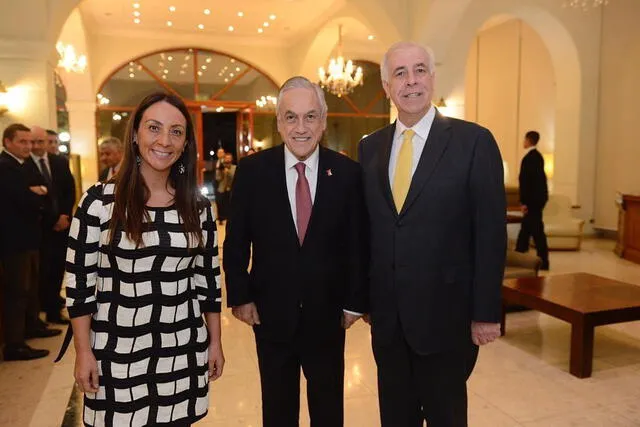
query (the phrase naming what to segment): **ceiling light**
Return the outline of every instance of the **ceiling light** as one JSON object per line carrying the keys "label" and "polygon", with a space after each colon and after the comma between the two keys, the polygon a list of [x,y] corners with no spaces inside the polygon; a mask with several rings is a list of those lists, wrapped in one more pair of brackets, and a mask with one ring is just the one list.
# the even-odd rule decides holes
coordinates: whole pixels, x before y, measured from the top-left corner
{"label": "ceiling light", "polygon": [[134,64],[134,62],[132,61],[128,63],[130,64],[128,65],[133,66]]}
{"label": "ceiling light", "polygon": [[133,8],[138,9],[140,8],[140,4],[138,3],[133,3]]}
{"label": "ceiling light", "polygon": [[166,80],[168,78],[166,77],[168,76],[164,75],[161,77]]}
{"label": "ceiling light", "polygon": [[269,27],[269,22],[266,22],[266,20],[263,24],[264,27]]}
{"label": "ceiling light", "polygon": [[211,63],[212,59],[213,58],[209,57],[207,59],[206,57],[206,62],[209,63]]}
{"label": "ceiling light", "polygon": [[139,17],[141,15],[140,11],[136,10],[133,13],[133,14],[135,17]]}
{"label": "ceiling light", "polygon": [[182,63],[182,68],[187,68],[188,66],[187,62],[186,64],[185,62],[183,65]]}
{"label": "ceiling light", "polygon": [[345,95],[353,91],[355,87],[363,84],[363,72],[361,67],[354,66],[353,62],[348,59],[346,61],[342,53],[343,48],[342,39],[342,25],[339,25],[338,43],[337,50],[337,58],[331,58],[326,68],[320,67],[318,71],[320,86],[338,97]]}
{"label": "ceiling light", "polygon": [[203,13],[206,15],[210,15],[211,13],[210,9],[204,9]]}
{"label": "ceiling light", "polygon": [[163,71],[164,74],[168,74],[169,70],[165,69]]}
{"label": "ceiling light", "polygon": [[263,29],[262,28],[258,28],[257,32],[258,30],[258,33],[263,33]]}
{"label": "ceiling light", "polygon": [[198,76],[202,76],[203,72],[202,74],[202,71],[199,71],[197,72]]}
{"label": "ceiling light", "polygon": [[185,74],[185,70],[180,70],[180,72],[178,72],[182,75]]}
{"label": "ceiling light", "polygon": [[233,30],[234,32],[234,27],[233,26],[229,26],[228,29],[228,31],[232,32]]}
{"label": "ceiling light", "polygon": [[204,24],[198,24],[198,28],[201,30],[205,29],[204,28]]}
{"label": "ceiling light", "polygon": [[171,27],[173,25],[172,21],[167,21],[167,26]]}
{"label": "ceiling light", "polygon": [[132,21],[136,24],[140,24],[141,20],[138,18],[136,18]]}
{"label": "ceiling light", "polygon": [[185,55],[185,61],[188,61],[190,59],[190,55]]}
{"label": "ceiling light", "polygon": [[159,61],[158,65],[160,66],[158,67],[164,67],[165,64],[163,63],[165,62]]}
{"label": "ceiling light", "polygon": [[369,35],[368,38],[368,40],[374,40],[375,38],[375,36],[373,35]]}
{"label": "ceiling light", "polygon": [[227,82],[230,80],[227,78],[225,78],[224,81]]}
{"label": "ceiling light", "polygon": [[176,11],[176,7],[174,6],[169,6],[169,10],[170,12],[174,12]]}
{"label": "ceiling light", "polygon": [[222,106],[220,106],[216,108],[216,112],[222,112],[224,109],[224,107]]}
{"label": "ceiling light", "polygon": [[168,56],[167,60],[168,58],[168,61],[172,61],[173,60],[173,56]]}
{"label": "ceiling light", "polygon": [[276,15],[275,14],[271,14],[269,18],[272,20],[275,20],[276,19]]}
{"label": "ceiling light", "polygon": [[219,75],[217,76],[221,76],[220,77],[224,74],[221,72],[217,74]]}
{"label": "ceiling light", "polygon": [[230,77],[234,77],[234,73],[230,73],[229,75]]}
{"label": "ceiling light", "polygon": [[129,76],[130,78],[134,78],[135,76],[135,74],[134,73],[130,73]]}
{"label": "ceiling light", "polygon": [[241,11],[240,10],[237,14],[238,17],[243,17],[244,15],[245,14]]}
{"label": "ceiling light", "polygon": [[240,67],[236,67],[236,71],[239,72],[240,71]]}
{"label": "ceiling light", "polygon": [[207,68],[207,66],[206,65],[202,65],[201,68],[202,70],[206,70]]}
{"label": "ceiling light", "polygon": [[233,58],[231,58],[230,61],[231,63],[235,63],[235,59]]}
{"label": "ceiling light", "polygon": [[129,72],[133,72],[134,71],[133,67],[130,67],[129,70]]}

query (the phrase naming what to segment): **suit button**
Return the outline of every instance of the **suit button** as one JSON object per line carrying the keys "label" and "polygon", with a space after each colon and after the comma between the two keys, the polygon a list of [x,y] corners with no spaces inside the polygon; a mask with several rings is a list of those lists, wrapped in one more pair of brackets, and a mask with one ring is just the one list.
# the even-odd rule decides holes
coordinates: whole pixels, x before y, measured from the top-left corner
{"label": "suit button", "polygon": [[302,309],[303,307],[303,305],[301,301],[299,304],[299,308]]}

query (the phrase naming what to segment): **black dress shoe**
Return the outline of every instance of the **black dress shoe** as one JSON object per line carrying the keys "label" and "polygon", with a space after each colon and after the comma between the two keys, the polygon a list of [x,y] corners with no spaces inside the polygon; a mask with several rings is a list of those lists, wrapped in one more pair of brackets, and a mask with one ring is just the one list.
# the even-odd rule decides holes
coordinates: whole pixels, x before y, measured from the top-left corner
{"label": "black dress shoe", "polygon": [[37,328],[32,330],[28,330],[25,334],[26,338],[44,338],[56,336],[61,334],[62,330],[57,329],[43,328]]}
{"label": "black dress shoe", "polygon": [[18,347],[5,347],[4,352],[4,360],[8,361],[31,360],[45,357],[49,355],[49,350],[43,349],[34,349],[25,344],[25,345]]}
{"label": "black dress shoe", "polygon": [[543,262],[540,268],[540,270],[547,271],[549,271],[549,263],[547,262]]}
{"label": "black dress shoe", "polygon": [[59,314],[53,315],[48,315],[46,316],[46,320],[47,322],[52,324],[67,325],[70,323],[69,320],[58,313]]}

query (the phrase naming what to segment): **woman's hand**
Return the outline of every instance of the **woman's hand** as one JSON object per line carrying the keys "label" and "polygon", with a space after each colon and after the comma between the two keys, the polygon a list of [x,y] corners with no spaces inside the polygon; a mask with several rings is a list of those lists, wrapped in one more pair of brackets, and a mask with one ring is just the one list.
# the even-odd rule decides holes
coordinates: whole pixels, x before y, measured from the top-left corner
{"label": "woman's hand", "polygon": [[90,392],[93,393],[98,393],[99,384],[98,365],[92,350],[87,350],[76,353],[74,376],[79,389],[84,393]]}
{"label": "woman's hand", "polygon": [[209,345],[208,352],[208,361],[209,377],[210,381],[215,381],[222,375],[225,362],[222,347],[220,342],[213,342]]}

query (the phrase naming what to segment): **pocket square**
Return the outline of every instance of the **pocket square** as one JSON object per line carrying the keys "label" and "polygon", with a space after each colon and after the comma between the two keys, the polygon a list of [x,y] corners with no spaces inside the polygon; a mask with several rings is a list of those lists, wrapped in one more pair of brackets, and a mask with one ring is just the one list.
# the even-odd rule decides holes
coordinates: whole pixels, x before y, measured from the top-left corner
{"label": "pocket square", "polygon": [[331,169],[327,169],[326,172],[327,176],[332,176],[332,171]]}

